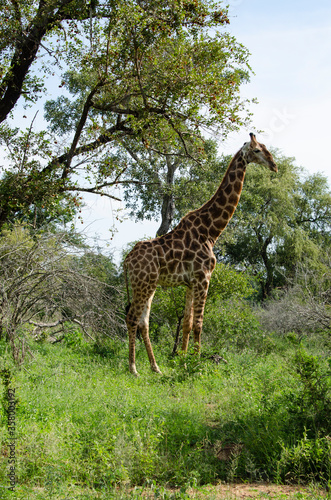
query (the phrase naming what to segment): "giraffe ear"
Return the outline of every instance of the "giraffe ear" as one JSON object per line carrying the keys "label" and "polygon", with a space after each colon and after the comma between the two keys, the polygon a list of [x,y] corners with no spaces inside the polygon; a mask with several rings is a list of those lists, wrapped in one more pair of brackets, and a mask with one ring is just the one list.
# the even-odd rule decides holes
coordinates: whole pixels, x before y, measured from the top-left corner
{"label": "giraffe ear", "polygon": [[248,134],[250,135],[251,141],[251,146],[252,148],[256,146],[257,144],[256,136],[252,133]]}

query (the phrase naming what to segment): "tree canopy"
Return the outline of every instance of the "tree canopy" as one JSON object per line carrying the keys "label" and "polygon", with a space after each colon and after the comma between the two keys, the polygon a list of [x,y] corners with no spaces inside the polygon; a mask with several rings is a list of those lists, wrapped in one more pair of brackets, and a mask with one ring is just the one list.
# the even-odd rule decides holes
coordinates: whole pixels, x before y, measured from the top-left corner
{"label": "tree canopy", "polygon": [[[248,119],[247,104],[240,99],[239,88],[249,78],[248,51],[223,29],[229,22],[226,6],[206,0],[183,1],[103,0],[88,3],[81,0],[42,0],[38,3],[31,1],[4,2],[0,20],[2,80],[0,86],[0,137],[9,161],[3,169],[0,190],[0,225],[22,213],[37,214],[55,207],[61,214],[64,204],[72,210],[80,203],[79,192],[90,192],[118,198],[115,188],[121,184],[140,181],[127,175],[132,152],[140,157],[150,153],[172,155],[199,160],[203,153],[203,132],[208,129],[225,135]],[[33,104],[44,91],[43,75],[53,79],[55,71],[62,73],[60,88],[64,91],[58,98],[48,101],[45,106],[45,116],[49,124],[49,131],[35,131],[34,123],[25,131],[14,128],[6,121],[21,96]]]}

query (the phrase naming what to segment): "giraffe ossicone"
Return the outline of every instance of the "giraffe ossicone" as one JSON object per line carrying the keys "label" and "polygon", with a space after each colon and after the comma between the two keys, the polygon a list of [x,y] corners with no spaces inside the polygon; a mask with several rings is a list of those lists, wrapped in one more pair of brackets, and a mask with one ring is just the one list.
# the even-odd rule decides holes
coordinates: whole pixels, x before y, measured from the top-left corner
{"label": "giraffe ossicone", "polygon": [[247,165],[252,162],[263,165],[277,173],[277,167],[271,154],[263,144],[257,142],[255,135],[251,133],[249,142],[245,143],[232,159],[217,191],[202,207],[187,214],[171,232],[159,237],[137,243],[124,260],[125,277],[129,276],[132,290],[132,299],[127,312],[126,321],[129,337],[129,366],[131,374],[138,375],[135,363],[135,340],[138,327],[146,348],[152,371],[161,373],[155,359],[149,336],[149,316],[152,301],[157,285],[168,287],[183,285],[187,288],[183,325],[182,351],[187,351],[190,333],[193,328],[194,341],[199,351],[201,344],[201,336],[204,308],[211,276],[216,264],[216,259],[212,249],[216,241],[230,220],[239,202]]}

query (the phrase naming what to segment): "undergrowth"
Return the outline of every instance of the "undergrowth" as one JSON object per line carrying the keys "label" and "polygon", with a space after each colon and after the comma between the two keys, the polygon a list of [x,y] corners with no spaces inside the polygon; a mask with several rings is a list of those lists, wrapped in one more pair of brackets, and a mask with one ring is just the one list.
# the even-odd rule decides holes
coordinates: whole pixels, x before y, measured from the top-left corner
{"label": "undergrowth", "polygon": [[[271,338],[260,342],[259,349],[237,349],[224,347],[219,365],[206,356],[197,357],[191,353],[173,358],[167,356],[171,349],[155,350],[164,375],[158,376],[150,372],[144,345],[137,343],[137,355],[140,377],[135,379],[127,372],[127,343],[113,340],[103,345],[76,344],[62,345],[35,344],[31,357],[21,369],[13,368],[4,343],[0,344],[1,369],[10,370],[10,380],[2,378],[0,386],[2,402],[8,382],[15,388],[17,397],[16,432],[16,452],[17,498],[137,498],[147,486],[152,498],[175,499],[191,498],[187,489],[221,481],[264,481],[301,483],[318,482],[324,486],[330,486],[331,472],[331,410],[330,355],[324,348],[321,352],[309,341],[293,342],[293,337]],[[8,490],[8,433],[5,407],[1,406],[1,465],[0,470],[1,498],[16,498]],[[74,496],[60,496],[78,488],[81,494]]]}

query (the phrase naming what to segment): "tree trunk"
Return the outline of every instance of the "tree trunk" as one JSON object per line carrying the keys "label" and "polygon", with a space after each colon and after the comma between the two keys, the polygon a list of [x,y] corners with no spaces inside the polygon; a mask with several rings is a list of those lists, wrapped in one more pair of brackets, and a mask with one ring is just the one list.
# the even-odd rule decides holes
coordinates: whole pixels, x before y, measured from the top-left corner
{"label": "tree trunk", "polygon": [[164,195],[163,200],[161,212],[161,225],[157,231],[156,236],[162,236],[170,231],[172,222],[174,214],[174,210],[175,206],[173,195],[172,193]]}
{"label": "tree trunk", "polygon": [[272,238],[267,238],[267,239],[264,243],[262,248],[261,255],[266,271],[266,279],[262,284],[262,300],[263,300],[267,299],[270,295],[273,289],[273,268],[270,262],[270,260],[267,253],[267,248],[268,246],[271,242]]}
{"label": "tree trunk", "polygon": [[63,16],[59,12],[60,9],[74,1],[72,0],[63,0],[56,2],[40,2],[36,17],[32,20],[28,33],[23,33],[18,37],[14,53],[12,57],[10,68],[7,73],[3,78],[1,86],[0,113],[0,123],[5,120],[9,113],[13,108],[21,95],[27,73],[35,59],[43,38],[56,22],[62,20]]}
{"label": "tree trunk", "polygon": [[174,181],[175,172],[179,164],[178,159],[176,159],[172,164],[168,156],[166,157],[167,169],[167,173],[166,184],[163,190],[163,198],[161,212],[161,224],[159,228],[156,233],[156,236],[161,236],[169,232],[171,228],[172,222],[174,217],[175,207],[175,203],[173,191]]}

